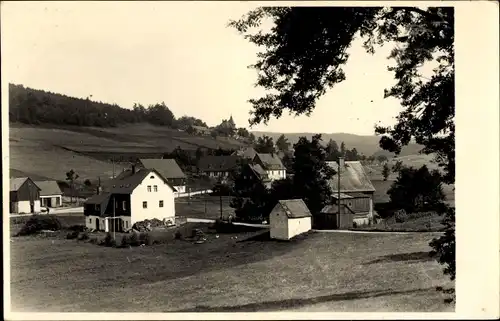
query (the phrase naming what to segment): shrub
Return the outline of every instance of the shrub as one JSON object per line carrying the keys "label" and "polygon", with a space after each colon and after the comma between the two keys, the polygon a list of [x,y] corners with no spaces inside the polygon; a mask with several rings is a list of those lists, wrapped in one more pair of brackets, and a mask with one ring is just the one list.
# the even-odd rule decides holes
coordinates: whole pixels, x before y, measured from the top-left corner
{"label": "shrub", "polygon": [[150,234],[148,233],[140,233],[139,238],[139,243],[142,244],[150,246],[153,242],[152,243],[152,238]]}
{"label": "shrub", "polygon": [[176,231],[174,235],[174,238],[177,239],[182,239],[182,233],[180,231]]}
{"label": "shrub", "polygon": [[73,231],[79,232],[83,232],[87,230],[86,226],[82,225],[73,225],[69,227],[68,230]]}
{"label": "shrub", "polygon": [[107,247],[116,247],[116,240],[112,237],[111,233],[108,232],[105,237],[101,244]]}
{"label": "shrub", "polygon": [[31,235],[39,232],[43,230],[60,230],[62,226],[58,218],[53,215],[37,215],[29,218],[25,224],[17,234],[17,236],[22,236]]}
{"label": "shrub", "polygon": [[396,223],[402,223],[406,221],[408,217],[408,216],[405,210],[403,209],[396,211],[394,215],[394,220],[395,218]]}
{"label": "shrub", "polygon": [[79,232],[81,233],[76,232],[78,233],[77,240],[79,240],[84,241],[89,239],[90,238],[87,232]]}
{"label": "shrub", "polygon": [[66,239],[76,239],[78,236],[79,232],[77,231],[72,231],[68,233],[66,237]]}
{"label": "shrub", "polygon": [[89,243],[93,244],[97,244],[98,243],[98,239],[95,237],[93,237],[89,239]]}
{"label": "shrub", "polygon": [[127,235],[123,235],[122,240],[121,238],[120,246],[124,248],[130,246],[130,239]]}
{"label": "shrub", "polygon": [[128,239],[130,247],[131,246],[138,246],[140,245],[139,240],[137,233],[133,232],[132,233]]}

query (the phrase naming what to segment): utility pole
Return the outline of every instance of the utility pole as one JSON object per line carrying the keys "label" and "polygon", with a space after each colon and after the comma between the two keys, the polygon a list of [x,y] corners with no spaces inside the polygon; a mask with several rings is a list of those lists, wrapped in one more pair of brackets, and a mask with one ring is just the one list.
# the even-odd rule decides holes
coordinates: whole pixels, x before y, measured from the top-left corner
{"label": "utility pole", "polygon": [[343,158],[341,157],[339,157],[338,162],[338,188],[337,186],[338,192],[338,198],[337,202],[338,208],[338,219],[337,217],[338,223],[337,221],[338,227],[340,224],[341,206],[341,194],[340,189],[341,191],[340,177],[341,173],[341,169],[343,162]]}
{"label": "utility pole", "polygon": [[116,232],[115,211],[116,203],[115,196],[113,196],[113,239],[116,240]]}

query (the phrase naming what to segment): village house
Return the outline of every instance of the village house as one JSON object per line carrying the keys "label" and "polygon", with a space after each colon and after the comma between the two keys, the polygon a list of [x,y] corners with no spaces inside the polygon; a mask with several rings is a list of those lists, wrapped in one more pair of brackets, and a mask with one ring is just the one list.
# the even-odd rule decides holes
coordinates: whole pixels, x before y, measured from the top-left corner
{"label": "village house", "polygon": [[272,210],[269,217],[270,229],[270,236],[272,239],[283,240],[287,240],[311,230],[312,226],[312,215],[307,206],[302,199],[292,199],[288,200],[280,200]]}
{"label": "village house", "polygon": [[267,154],[261,153],[257,153],[253,159],[253,163],[258,164],[265,170],[268,176],[271,181],[278,180],[286,178],[286,169],[278,155],[274,153]]}
{"label": "village house", "polygon": [[58,207],[62,205],[62,192],[57,182],[53,180],[49,180],[47,181],[37,181],[33,182],[40,188],[40,205],[43,207],[49,207],[53,208]]}
{"label": "village house", "polygon": [[10,178],[10,190],[9,197],[10,209],[10,213],[17,213],[21,214],[34,213],[40,213],[40,188],[28,177],[24,177],[20,178]]}
{"label": "village house", "polygon": [[187,177],[177,163],[175,159],[164,159],[139,159],[138,166],[141,168],[151,169],[155,169],[166,179],[174,186],[178,193],[186,193]]}
{"label": "village house", "polygon": [[136,171],[135,166],[132,166],[132,170],[123,172],[117,177],[108,183],[105,189],[87,200],[84,204],[84,214],[86,218],[86,226],[90,229],[99,230],[103,230],[107,232],[118,231],[125,231],[131,229],[134,223],[148,219],[156,219],[168,221],[175,224],[175,210],[174,195],[176,191],[175,187],[171,184],[155,169],[140,169]]}
{"label": "village house", "polygon": [[[326,162],[337,174],[332,177],[328,182],[332,192],[333,202],[322,209],[321,213],[315,216],[315,225],[319,228],[336,228],[343,229],[353,227],[354,224],[359,226],[370,224],[373,218],[373,200],[375,189],[364,169],[363,165],[358,161],[345,161],[341,158],[338,162],[332,161]],[[339,186],[339,173],[340,175],[340,189]]]}
{"label": "village house", "polygon": [[259,181],[263,183],[266,187],[270,188],[272,182],[269,178],[266,171],[258,164],[257,164],[248,163],[243,166],[242,171],[243,178],[248,181],[253,182]]}
{"label": "village house", "polygon": [[228,156],[217,156],[209,155],[201,158],[198,163],[198,169],[201,174],[206,176],[210,178],[222,179],[223,180],[229,178],[230,174],[236,169],[239,164],[241,157],[232,155]]}

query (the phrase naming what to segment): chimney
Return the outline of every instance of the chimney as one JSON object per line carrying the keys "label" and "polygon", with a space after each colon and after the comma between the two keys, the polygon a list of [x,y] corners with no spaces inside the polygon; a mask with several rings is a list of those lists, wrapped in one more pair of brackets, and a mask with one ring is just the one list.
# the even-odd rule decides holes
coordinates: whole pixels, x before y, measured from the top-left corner
{"label": "chimney", "polygon": [[136,165],[134,164],[132,164],[132,174],[135,174],[136,172]]}
{"label": "chimney", "polygon": [[100,177],[98,177],[98,182],[97,191],[97,195],[99,195],[101,190],[101,184]]}

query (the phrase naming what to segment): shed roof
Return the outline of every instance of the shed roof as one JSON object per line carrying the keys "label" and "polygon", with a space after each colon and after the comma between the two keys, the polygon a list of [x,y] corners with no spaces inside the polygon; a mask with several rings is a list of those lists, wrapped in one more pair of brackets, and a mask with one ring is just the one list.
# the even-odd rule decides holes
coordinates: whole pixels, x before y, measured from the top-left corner
{"label": "shed roof", "polygon": [[[353,196],[345,194],[346,193],[340,193],[340,199],[349,199],[354,198]],[[337,193],[332,193],[333,198],[338,199],[339,197]]]}
{"label": "shed roof", "polygon": [[282,207],[282,208],[285,212],[288,218],[299,218],[310,217],[312,216],[307,206],[302,199],[290,199],[288,200],[280,200],[278,204],[277,205]]}
{"label": "shed roof", "polygon": [[104,203],[108,203],[111,193],[106,192],[102,192],[104,193],[94,195],[86,200],[84,203],[85,204],[89,204],[100,205]]}
{"label": "shed roof", "polygon": [[52,180],[48,181],[35,181],[35,184],[41,189],[40,194],[40,196],[57,195],[62,195],[62,192],[59,186],[56,181]]}
{"label": "shed roof", "polygon": [[272,169],[285,169],[285,168],[281,160],[278,156],[277,154],[273,153],[272,154],[268,153],[258,153],[257,152],[256,157],[258,157],[264,166],[264,168],[269,170]]}
{"label": "shed roof", "polygon": [[156,169],[164,178],[169,179],[185,178],[186,176],[181,169],[177,163],[175,159],[139,159],[140,163],[146,168],[151,169]]}
{"label": "shed roof", "polygon": [[[363,165],[358,161],[346,161],[340,171],[340,192],[374,192],[375,189],[370,180],[368,176],[364,170]],[[330,188],[334,192],[338,192],[338,176],[334,175],[329,181]],[[326,163],[338,173],[339,168],[338,163],[334,161],[331,161]]]}
{"label": "shed roof", "polygon": [[235,169],[241,159],[241,157],[234,155],[228,155],[230,156],[224,155],[219,156],[211,155],[203,157],[199,160],[198,166],[201,171],[229,171]]}
{"label": "shed roof", "polygon": [[10,181],[10,191],[16,191],[28,180],[32,181],[36,187],[40,190],[40,187],[35,183],[28,177],[22,177],[18,178],[11,178]]}
{"label": "shed roof", "polygon": [[[326,205],[321,211],[321,213],[338,213],[338,208],[337,204],[328,204],[330,205]],[[342,204],[341,208],[345,209],[341,212],[344,212],[344,214],[346,210],[354,215],[355,213],[350,207],[345,204]]]}

